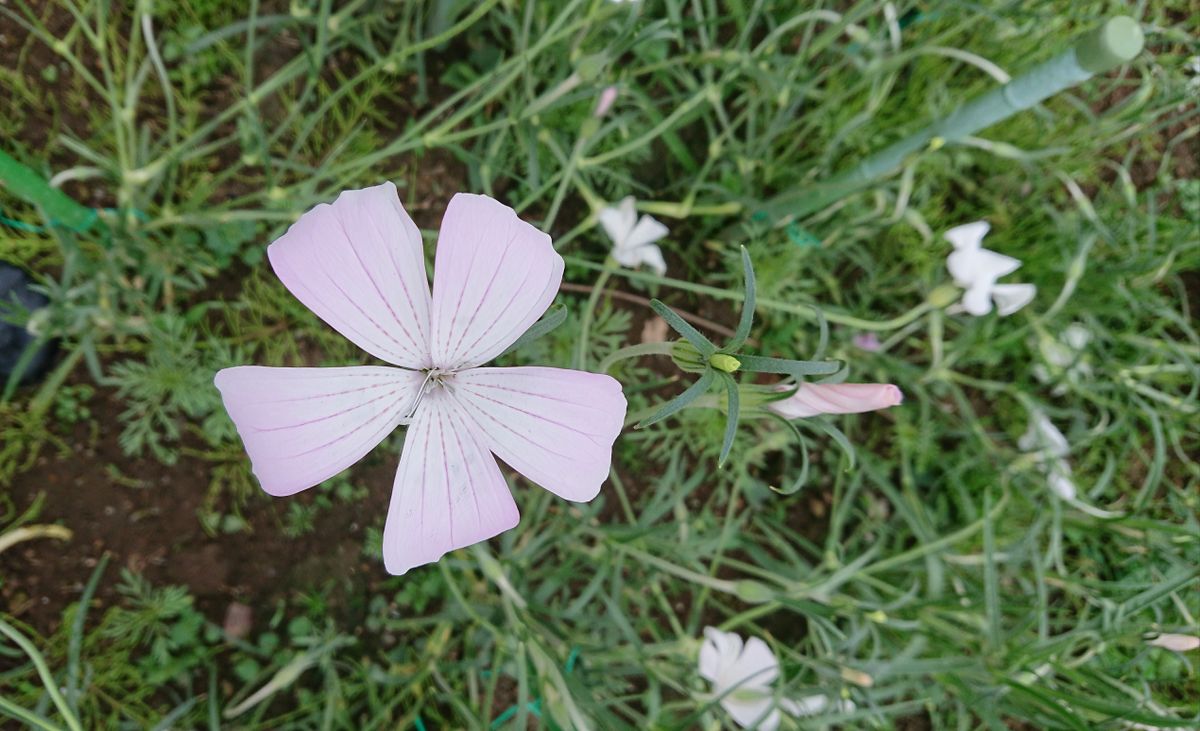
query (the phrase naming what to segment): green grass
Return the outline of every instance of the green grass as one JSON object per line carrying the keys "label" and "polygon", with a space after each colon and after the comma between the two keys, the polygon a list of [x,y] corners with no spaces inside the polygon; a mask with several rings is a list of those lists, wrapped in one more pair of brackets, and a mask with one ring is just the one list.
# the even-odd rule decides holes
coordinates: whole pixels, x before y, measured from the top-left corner
{"label": "green grass", "polygon": [[[395,179],[405,200],[437,200],[418,222],[431,226],[453,190],[493,193],[554,235],[572,283],[594,286],[609,246],[593,220],[596,205],[630,194],[670,226],[667,280],[644,271],[614,271],[610,286],[734,325],[742,296],[739,243],[752,253],[759,279],[755,353],[847,359],[852,381],[894,381],[907,395],[901,408],[801,425],[810,460],[808,480],[795,495],[776,494],[803,470],[796,438],[769,420],[745,420],[724,469],[715,469],[725,423],[717,410],[695,409],[618,439],[612,478],[595,503],[571,506],[518,480],[519,528],[368,592],[358,583],[352,609],[330,607],[321,586],[295,586],[292,601],[258,608],[257,634],[232,642],[195,607],[186,587],[155,587],[110,565],[95,581],[121,584],[121,604],[85,614],[93,584],[49,637],[5,619],[0,711],[45,728],[722,728],[732,724],[695,671],[701,631],[706,624],[766,639],[782,660],[782,694],[847,696],[858,710],[825,718],[846,728],[896,728],[919,717],[936,729],[1200,727],[1200,657],[1147,646],[1155,632],[1200,633],[1200,341],[1194,322],[1200,261],[1197,139],[1196,12],[1181,0],[1131,10],[1117,3],[843,3],[815,10],[808,4],[668,0],[642,3],[331,3],[153,5],[64,0],[33,10],[21,0],[0,6],[5,32],[39,48],[0,76],[24,101],[0,113],[6,150],[45,173],[70,171],[107,211],[94,229],[33,234],[0,227],[0,254],[41,267],[54,303],[42,328],[63,340],[69,357],[49,385],[0,406],[0,476],[17,480],[37,453],[50,454],[80,416],[78,387],[58,388],[76,368],[122,400],[121,447],[171,464],[188,449],[210,461],[212,486],[201,518],[213,533],[238,530],[237,512],[260,496],[210,376],[230,364],[351,364],[364,357],[310,314],[268,273],[262,250],[297,214],[345,189]],[[959,144],[923,153],[901,172],[783,229],[750,223],[744,213],[779,193],[815,184],[995,85],[983,61],[1014,74],[1064,49],[1096,20],[1122,11],[1140,15],[1149,48],[1124,74],[1099,77]],[[993,224],[986,245],[1025,262],[1015,279],[1039,285],[1036,302],[1010,318],[969,318],[923,304],[947,276],[942,230],[982,217]],[[1055,499],[1036,463],[1015,446],[1033,408],[1045,410],[1071,441],[1070,458],[1082,500],[1111,514],[1103,518]],[[1057,393],[1032,375],[1045,345],[1075,322],[1089,327],[1092,374]],[[578,347],[586,297],[563,293],[567,323],[507,360],[568,365]],[[653,408],[687,384],[646,359],[616,365],[633,413]],[[583,347],[592,366],[628,343],[631,312],[601,300]],[[50,95],[34,63],[56,39],[63,71]],[[281,534],[311,531],[312,515],[279,503]],[[590,118],[597,94],[614,83],[622,93],[604,120]],[[3,216],[34,223],[38,213],[0,190]],[[850,338],[871,328],[886,345],[878,354],[855,350]],[[40,147],[8,135],[52,119]],[[832,426],[854,445],[854,467],[828,432]],[[337,501],[362,499],[349,481],[336,487]],[[785,720],[785,728],[819,727],[815,719]],[[153,27],[162,66],[147,47]]]}

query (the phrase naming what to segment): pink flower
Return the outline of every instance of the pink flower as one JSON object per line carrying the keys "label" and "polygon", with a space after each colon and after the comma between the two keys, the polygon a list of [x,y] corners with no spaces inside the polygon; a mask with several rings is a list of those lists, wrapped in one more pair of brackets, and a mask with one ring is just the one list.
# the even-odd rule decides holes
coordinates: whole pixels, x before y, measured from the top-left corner
{"label": "pink flower", "polygon": [[609,376],[547,367],[479,367],[502,353],[542,315],[558,292],[564,265],[547,235],[520,220],[512,209],[488,197],[460,193],[451,200],[444,217],[435,260],[436,280],[430,297],[421,234],[401,204],[391,182],[342,193],[333,204],[321,204],[305,214],[267,250],[271,265],[287,288],[327,324],[389,366],[309,368],[235,367],[219,371],[215,380],[264,490],[273,496],[288,496],[324,481],[355,463],[401,424],[409,425],[384,529],[383,552],[387,570],[396,575],[517,526],[519,513],[493,454],[532,481],[569,501],[593,500],[608,475],[612,445],[622,426],[627,406],[619,384]]}
{"label": "pink flower", "polygon": [[883,409],[900,404],[904,398],[899,388],[891,384],[837,384],[801,383],[795,394],[778,401],[770,402],[766,407],[787,419],[805,418],[823,414],[840,414],[859,413]]}
{"label": "pink flower", "polygon": [[881,349],[882,344],[877,335],[871,331],[864,333],[859,333],[853,336],[852,342],[855,347],[867,352],[877,352]]}

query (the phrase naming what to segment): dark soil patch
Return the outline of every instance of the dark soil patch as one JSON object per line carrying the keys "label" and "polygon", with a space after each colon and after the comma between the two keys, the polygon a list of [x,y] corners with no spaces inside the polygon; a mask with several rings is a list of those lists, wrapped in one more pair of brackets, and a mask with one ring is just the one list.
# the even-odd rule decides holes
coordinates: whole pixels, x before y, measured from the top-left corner
{"label": "dark soil patch", "polygon": [[[42,455],[31,470],[18,476],[5,493],[19,511],[44,494],[44,504],[35,522],[62,524],[75,534],[68,543],[40,539],[19,544],[0,555],[0,593],[7,611],[47,634],[57,628],[63,608],[77,600],[100,557],[107,552],[113,558],[109,578],[101,583],[96,599],[102,607],[116,602],[116,570],[122,567],[138,572],[157,585],[187,585],[211,620],[220,623],[230,602],[237,600],[258,609],[300,592],[320,588],[334,609],[365,603],[351,600],[356,593],[367,597],[386,576],[380,562],[362,554],[366,530],[385,512],[398,456],[381,452],[354,468],[355,479],[371,487],[364,501],[338,504],[318,512],[313,530],[297,538],[288,537],[282,529],[286,501],[255,495],[244,508],[247,531],[213,537],[206,534],[197,516],[209,489],[211,464],[187,457],[170,467],[149,458],[130,459],[117,445],[119,403],[111,392],[103,391],[89,405],[100,427],[94,440],[83,425],[75,430],[68,455]],[[309,492],[288,499],[308,503],[317,497]]]}

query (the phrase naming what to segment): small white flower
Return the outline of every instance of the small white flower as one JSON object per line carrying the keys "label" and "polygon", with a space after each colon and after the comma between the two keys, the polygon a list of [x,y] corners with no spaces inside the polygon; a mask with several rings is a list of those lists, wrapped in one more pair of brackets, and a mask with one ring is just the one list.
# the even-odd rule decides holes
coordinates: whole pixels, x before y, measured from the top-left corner
{"label": "small white flower", "polygon": [[976,317],[990,313],[994,300],[998,313],[1002,316],[1013,314],[1031,301],[1037,292],[1033,284],[997,284],[997,280],[1017,270],[1021,265],[1020,260],[982,248],[981,243],[990,227],[986,222],[979,221],[952,228],[944,234],[945,239],[953,245],[954,250],[947,259],[947,267],[956,285],[965,290],[962,302],[963,309]]}
{"label": "small white flower", "polygon": [[720,703],[738,725],[744,728],[756,725],[762,731],[774,731],[780,723],[780,715],[773,697],[772,686],[779,673],[779,662],[765,642],[754,636],[744,643],[738,634],[724,632],[712,627],[705,627],[704,632],[705,639],[699,655],[699,674],[712,683],[714,695],[720,698]]}
{"label": "small white flower", "polygon": [[814,695],[795,699],[775,699],[772,686],[779,675],[779,663],[767,644],[758,638],[752,637],[744,642],[739,635],[707,626],[704,630],[705,639],[699,655],[699,674],[712,683],[713,693],[738,726],[745,728],[753,727],[762,731],[776,731],[781,721],[780,709],[794,716],[813,716],[832,710],[851,713],[856,706],[849,700],[832,702],[826,695]]}
{"label": "small white flower", "polygon": [[1092,376],[1092,366],[1084,358],[1084,352],[1092,337],[1092,332],[1082,325],[1075,323],[1066,328],[1057,340],[1044,337],[1039,343],[1039,350],[1048,365],[1036,364],[1032,370],[1034,377],[1045,384],[1055,380],[1061,374],[1066,380],[1055,385],[1051,392],[1056,395],[1061,395],[1067,391],[1068,383],[1073,384]]}
{"label": "small white flower", "polygon": [[1073,501],[1076,497],[1077,491],[1072,479],[1070,464],[1065,458],[1069,451],[1069,444],[1066,438],[1044,413],[1035,410],[1030,416],[1030,423],[1028,429],[1018,440],[1018,446],[1023,451],[1036,453],[1036,460],[1042,467],[1046,475],[1049,489],[1065,501]]}
{"label": "small white flower", "polygon": [[647,214],[638,219],[633,196],[629,196],[621,200],[618,205],[605,208],[598,213],[599,222],[608,236],[613,242],[612,257],[622,266],[634,268],[644,263],[660,276],[665,274],[666,266],[661,249],[654,243],[667,235],[669,231],[665,225]]}

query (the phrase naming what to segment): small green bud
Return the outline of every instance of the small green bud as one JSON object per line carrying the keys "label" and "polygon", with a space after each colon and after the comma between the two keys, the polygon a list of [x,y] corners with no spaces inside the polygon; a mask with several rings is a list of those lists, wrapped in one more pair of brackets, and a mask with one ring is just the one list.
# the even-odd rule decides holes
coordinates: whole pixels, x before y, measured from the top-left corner
{"label": "small green bud", "polygon": [[765,585],[759,582],[751,580],[741,580],[736,583],[735,591],[738,597],[743,601],[753,604],[760,604],[772,600],[777,594]]}
{"label": "small green bud", "polygon": [[956,286],[952,284],[945,284],[936,288],[928,295],[927,300],[931,305],[937,308],[944,308],[958,300],[961,295],[961,290]]}
{"label": "small green bud", "polygon": [[888,617],[886,613],[881,610],[875,610],[866,614],[867,619],[878,624],[883,624],[888,621]]}
{"label": "small green bud", "polygon": [[709,363],[717,369],[727,373],[734,373],[740,368],[741,364],[735,357],[726,354],[716,353],[709,358]]}

